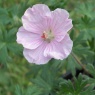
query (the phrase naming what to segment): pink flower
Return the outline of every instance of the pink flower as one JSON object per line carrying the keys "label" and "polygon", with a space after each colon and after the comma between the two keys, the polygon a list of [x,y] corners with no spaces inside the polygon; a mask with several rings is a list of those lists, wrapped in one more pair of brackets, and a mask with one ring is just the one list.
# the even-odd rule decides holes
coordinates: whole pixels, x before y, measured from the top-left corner
{"label": "pink flower", "polygon": [[54,58],[60,60],[58,59],[62,60],[66,58],[70,53],[72,49],[73,43],[68,34],[67,33],[72,27],[72,21],[73,20],[69,19],[69,14],[66,10],[58,8],[56,10],[52,11],[51,12],[47,5],[41,4],[37,4],[30,8],[27,9],[22,17],[22,20],[23,26],[19,28],[17,35],[17,41],[18,43],[23,45],[24,49],[23,53],[25,57],[30,63],[43,64],[47,63],[50,59]]}

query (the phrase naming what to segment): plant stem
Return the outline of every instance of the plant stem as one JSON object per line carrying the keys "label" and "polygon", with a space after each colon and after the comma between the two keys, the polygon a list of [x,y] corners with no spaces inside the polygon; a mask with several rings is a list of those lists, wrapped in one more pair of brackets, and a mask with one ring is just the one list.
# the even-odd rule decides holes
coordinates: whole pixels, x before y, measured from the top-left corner
{"label": "plant stem", "polygon": [[78,58],[73,52],[71,54],[73,57],[82,68],[85,72],[87,74],[89,74],[88,70],[86,68]]}

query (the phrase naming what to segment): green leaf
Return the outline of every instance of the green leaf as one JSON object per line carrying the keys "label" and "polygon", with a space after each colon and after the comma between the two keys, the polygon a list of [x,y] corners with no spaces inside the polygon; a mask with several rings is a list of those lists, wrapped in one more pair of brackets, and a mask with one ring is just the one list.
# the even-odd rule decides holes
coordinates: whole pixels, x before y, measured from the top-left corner
{"label": "green leaf", "polygon": [[8,54],[7,47],[6,46],[0,49],[0,56],[1,54],[0,58],[0,62],[5,64],[7,62],[11,59],[9,55]]}
{"label": "green leaf", "polygon": [[76,10],[76,12],[77,10],[79,14],[85,15],[91,18],[93,18],[95,15],[94,11],[93,13],[95,5],[95,4],[90,2],[87,2],[83,3],[79,3],[78,5],[82,4],[80,5],[82,6],[78,6]]}
{"label": "green leaf", "polygon": [[41,89],[33,85],[31,86],[29,86],[26,91],[25,94],[26,95],[41,95],[42,92]]}
{"label": "green leaf", "polygon": [[94,86],[92,85],[88,87],[87,90],[84,91],[79,94],[81,95],[95,95],[95,90],[93,90]]}
{"label": "green leaf", "polygon": [[90,74],[95,78],[95,69],[93,65],[91,64],[87,64],[87,69]]}
{"label": "green leaf", "polygon": [[[58,63],[61,64],[59,63],[60,61],[55,62],[57,61],[55,60],[51,60],[49,63],[44,65],[40,66],[40,69],[36,71],[38,72],[40,72],[36,74],[34,78],[31,79],[31,82],[35,85],[42,89],[42,93],[44,93],[41,95],[48,95],[50,93],[52,95],[56,95],[53,93],[57,93],[53,91],[58,88],[59,84],[60,80],[61,82],[60,77],[57,76],[57,74],[59,71],[59,67],[55,67],[59,65],[57,65]],[[55,63],[52,63],[53,62]]]}
{"label": "green leaf", "polygon": [[3,8],[0,8],[0,24],[2,22],[4,24],[8,24],[9,23],[11,19],[8,14],[7,10]]}
{"label": "green leaf", "polygon": [[82,45],[78,45],[74,47],[73,50],[74,53],[80,56],[85,56],[83,55],[90,56],[88,55],[93,56],[94,56],[94,52],[90,50],[90,47],[83,47]]}
{"label": "green leaf", "polygon": [[51,88],[50,84],[47,83],[46,80],[42,79],[41,77],[37,77],[34,81],[33,79],[33,83],[34,83],[39,87],[43,89],[43,93],[45,94],[49,94],[52,88]]}
{"label": "green leaf", "polygon": [[86,41],[85,37],[84,32],[80,32],[79,34],[74,41],[74,46],[76,46],[80,44],[85,42]]}
{"label": "green leaf", "polygon": [[83,79],[82,75],[80,74],[78,77],[78,79],[75,78],[74,80],[75,82],[75,93],[77,94],[81,92],[87,84],[88,83],[88,79],[84,80]]}
{"label": "green leaf", "polygon": [[[83,77],[81,74],[77,77],[79,78],[74,78],[73,83],[71,82],[73,81],[67,80],[63,80],[63,85],[61,82],[61,86],[59,94],[60,93],[59,95],[84,95],[82,94],[86,95],[94,95],[95,91],[94,89],[93,91],[94,86],[89,84],[88,86],[88,83],[89,79],[87,78],[88,79],[83,79]],[[91,93],[92,94],[90,94],[90,93]]]}
{"label": "green leaf", "polygon": [[32,86],[28,86],[26,89],[22,89],[18,84],[15,88],[16,88],[15,91],[15,95],[43,95],[40,93],[42,93],[40,88],[37,87],[33,85]]}
{"label": "green leaf", "polygon": [[23,92],[21,88],[19,88],[21,87],[17,85],[15,91],[15,95],[23,95]]}
{"label": "green leaf", "polygon": [[69,55],[68,59],[67,60],[66,67],[67,65],[67,70],[70,70],[74,76],[76,73],[76,68],[82,68],[80,66],[76,61],[72,55]]}
{"label": "green leaf", "polygon": [[[0,85],[8,85],[8,83],[10,79],[7,73],[3,70],[2,71],[0,67]],[[0,86],[0,88],[1,88],[1,87]]]}
{"label": "green leaf", "polygon": [[16,36],[17,28],[14,28],[9,31],[6,31],[3,26],[3,24],[0,32],[2,34],[0,36],[2,36],[0,42],[0,56],[1,54],[0,58],[0,62],[3,63],[7,63],[11,58],[9,54],[9,52],[16,54],[20,54],[21,56],[22,52],[22,46],[17,44],[16,41]]}

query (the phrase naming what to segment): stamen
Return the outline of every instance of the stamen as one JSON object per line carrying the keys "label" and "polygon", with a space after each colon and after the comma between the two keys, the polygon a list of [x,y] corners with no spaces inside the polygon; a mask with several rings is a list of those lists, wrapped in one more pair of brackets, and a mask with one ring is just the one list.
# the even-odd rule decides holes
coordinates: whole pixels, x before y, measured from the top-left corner
{"label": "stamen", "polygon": [[54,39],[54,35],[51,30],[49,31],[44,31],[41,37],[46,41],[49,42],[51,42],[52,39]]}

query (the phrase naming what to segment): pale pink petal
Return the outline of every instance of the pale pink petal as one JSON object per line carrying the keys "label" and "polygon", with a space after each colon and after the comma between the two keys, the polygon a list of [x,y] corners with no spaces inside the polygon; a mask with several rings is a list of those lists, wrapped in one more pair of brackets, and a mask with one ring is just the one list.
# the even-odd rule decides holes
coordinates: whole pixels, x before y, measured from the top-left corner
{"label": "pale pink petal", "polygon": [[69,19],[69,14],[66,10],[62,9],[58,9],[60,8],[57,9],[52,12],[52,16],[51,27],[53,32],[54,32],[56,40],[60,42],[64,37],[68,31],[72,28],[73,24],[72,26],[72,21],[73,20]]}
{"label": "pale pink petal", "polygon": [[61,42],[56,42],[58,41],[54,40],[50,43],[48,44],[44,52],[44,56],[47,56],[45,57],[49,56],[53,58],[62,60],[67,57],[70,53],[72,49],[73,44],[71,39],[70,38],[68,34],[67,34]]}
{"label": "pale pink petal", "polygon": [[39,34],[43,31],[43,27],[41,23],[43,20],[44,19],[40,16],[38,16],[40,15],[32,12],[32,8],[28,8],[23,16],[22,15],[22,20],[23,26],[27,31]]}
{"label": "pale pink petal", "polygon": [[50,10],[47,5],[43,4],[35,4],[37,5],[33,5],[32,10],[34,12],[42,16],[48,13],[49,11],[50,13]]}
{"label": "pale pink petal", "polygon": [[64,56],[65,56],[62,51],[62,47],[61,47],[59,42],[58,44],[58,42],[54,40],[55,41],[53,41],[47,45],[47,46],[44,52],[44,56],[47,56],[45,57],[49,56],[56,59],[61,59],[62,61],[63,57]]}
{"label": "pale pink petal", "polygon": [[30,63],[41,64],[45,64],[52,58],[50,57],[45,57],[44,54],[45,46],[46,48],[46,43],[43,44],[37,48],[33,50],[25,49],[24,49],[23,53],[25,57]]}
{"label": "pale pink petal", "polygon": [[41,35],[29,32],[22,27],[20,28],[19,29],[17,33],[17,42],[23,45],[24,48],[30,49],[34,49],[41,45],[43,42],[42,37],[41,39]]}
{"label": "pale pink petal", "polygon": [[73,45],[73,42],[70,38],[68,34],[66,34],[64,38],[60,43],[62,46],[63,44],[62,49],[63,47],[63,53],[64,51],[65,57],[66,57],[71,53]]}
{"label": "pale pink petal", "polygon": [[24,47],[23,53],[24,57],[28,60],[29,63],[33,63],[34,61],[34,59],[30,57],[29,52],[32,50],[26,49]]}
{"label": "pale pink petal", "polygon": [[28,8],[25,12],[22,18],[22,22],[25,29],[31,32],[38,33],[40,33],[44,31],[45,29],[44,25],[45,26],[46,25],[45,16],[48,16],[46,15],[50,14],[50,10],[49,10],[48,6],[47,6],[43,4],[38,4],[34,5],[32,8]]}

